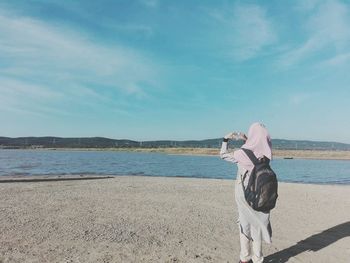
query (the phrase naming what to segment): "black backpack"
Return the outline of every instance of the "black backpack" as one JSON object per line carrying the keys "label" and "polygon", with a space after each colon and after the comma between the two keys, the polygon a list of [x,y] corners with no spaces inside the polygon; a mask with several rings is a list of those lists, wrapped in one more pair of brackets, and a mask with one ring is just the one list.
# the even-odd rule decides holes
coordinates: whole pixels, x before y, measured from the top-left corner
{"label": "black backpack", "polygon": [[248,149],[241,148],[253,163],[254,167],[250,174],[250,176],[247,187],[244,186],[244,181],[248,173],[248,170],[241,179],[245,198],[248,203],[254,210],[266,213],[270,213],[268,212],[275,207],[278,195],[277,191],[278,189],[278,184],[276,175],[269,165],[269,158],[263,158],[259,161],[252,151]]}

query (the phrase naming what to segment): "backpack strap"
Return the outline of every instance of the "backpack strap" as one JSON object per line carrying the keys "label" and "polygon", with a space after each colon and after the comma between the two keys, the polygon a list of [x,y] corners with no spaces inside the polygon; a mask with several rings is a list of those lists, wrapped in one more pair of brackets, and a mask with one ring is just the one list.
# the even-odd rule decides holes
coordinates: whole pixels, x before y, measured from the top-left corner
{"label": "backpack strap", "polygon": [[256,165],[260,162],[259,161],[254,154],[253,151],[249,150],[250,149],[241,148],[249,158],[254,165]]}
{"label": "backpack strap", "polygon": [[241,182],[243,190],[243,192],[245,192],[245,188],[244,183],[245,179],[248,174],[248,172],[247,170],[243,176],[241,174]]}

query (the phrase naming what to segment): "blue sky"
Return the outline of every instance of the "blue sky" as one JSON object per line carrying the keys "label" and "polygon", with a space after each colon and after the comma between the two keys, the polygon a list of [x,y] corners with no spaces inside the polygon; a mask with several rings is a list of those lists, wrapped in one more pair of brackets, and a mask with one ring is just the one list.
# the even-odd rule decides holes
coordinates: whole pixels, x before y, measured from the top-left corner
{"label": "blue sky", "polygon": [[252,122],[260,121],[266,124],[273,138],[326,140],[346,142],[350,143],[350,2],[310,0],[292,1],[176,1],[165,0],[76,1],[11,0],[0,2],[0,136],[100,136],[141,140],[162,139],[201,139],[219,137],[232,130],[246,131]]}

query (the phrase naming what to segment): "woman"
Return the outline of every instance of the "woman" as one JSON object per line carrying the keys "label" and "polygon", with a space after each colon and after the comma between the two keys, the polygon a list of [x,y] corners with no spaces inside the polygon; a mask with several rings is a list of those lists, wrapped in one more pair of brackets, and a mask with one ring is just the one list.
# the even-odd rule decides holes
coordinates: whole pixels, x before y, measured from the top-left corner
{"label": "woman", "polygon": [[[258,159],[267,158],[272,160],[271,140],[268,132],[264,125],[259,123],[253,123],[249,129],[247,138],[243,133],[230,133],[225,136],[221,148],[220,155],[222,159],[237,164],[238,169],[235,187],[235,197],[238,209],[239,217],[238,221],[240,228],[240,242],[241,246],[240,255],[240,263],[246,263],[250,262],[259,263],[263,263],[262,246],[262,240],[268,243],[271,243],[271,235],[272,233],[269,218],[270,217],[269,213],[265,213],[253,210],[245,200],[242,184],[246,186],[250,177],[246,176],[243,183],[242,179],[247,170],[249,174],[253,168],[253,164],[245,153],[240,149],[233,152],[228,152],[228,140],[237,139],[235,140],[241,139],[245,141],[245,144],[241,147],[252,150],[255,155]],[[250,248],[250,241],[252,244],[252,254]]]}

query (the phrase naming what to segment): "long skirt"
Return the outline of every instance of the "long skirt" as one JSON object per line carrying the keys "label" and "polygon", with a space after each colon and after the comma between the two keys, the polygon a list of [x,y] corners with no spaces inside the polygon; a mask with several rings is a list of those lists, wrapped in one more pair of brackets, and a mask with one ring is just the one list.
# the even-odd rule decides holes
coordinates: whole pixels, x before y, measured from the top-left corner
{"label": "long skirt", "polygon": [[[244,173],[245,175],[246,170],[238,164],[237,180],[235,186],[235,199],[237,204],[239,216],[238,223],[239,221],[240,229],[241,233],[245,235],[249,240],[257,240],[262,240],[268,243],[271,243],[272,231],[270,223],[270,214],[257,211],[253,210],[246,201],[244,195],[242,184],[242,180]],[[243,183],[246,186],[250,177],[247,175]]]}

